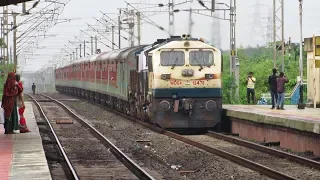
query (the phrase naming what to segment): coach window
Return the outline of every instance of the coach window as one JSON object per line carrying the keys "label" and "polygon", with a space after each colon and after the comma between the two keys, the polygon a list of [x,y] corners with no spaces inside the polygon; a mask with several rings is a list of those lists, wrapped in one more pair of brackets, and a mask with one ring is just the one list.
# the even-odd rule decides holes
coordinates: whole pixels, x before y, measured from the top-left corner
{"label": "coach window", "polygon": [[212,51],[205,51],[199,50],[201,51],[191,51],[189,55],[189,60],[190,65],[195,66],[209,66],[213,65],[214,61],[213,55]]}
{"label": "coach window", "polygon": [[185,63],[185,57],[184,52],[180,51],[162,51],[160,55],[161,61],[161,65],[164,66],[183,66]]}

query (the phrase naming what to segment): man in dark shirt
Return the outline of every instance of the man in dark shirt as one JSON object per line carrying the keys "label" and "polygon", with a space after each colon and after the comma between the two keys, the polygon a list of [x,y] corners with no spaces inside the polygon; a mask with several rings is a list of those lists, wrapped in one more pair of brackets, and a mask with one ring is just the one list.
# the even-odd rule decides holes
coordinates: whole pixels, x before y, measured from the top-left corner
{"label": "man in dark shirt", "polygon": [[35,95],[36,85],[33,83],[32,87],[33,95]]}
{"label": "man in dark shirt", "polygon": [[278,98],[277,109],[279,109],[284,110],[283,105],[284,107],[285,90],[285,83],[288,83],[289,81],[287,77],[285,76],[283,72],[280,72],[280,75],[277,79],[277,88]]}
{"label": "man in dark shirt", "polygon": [[277,102],[278,97],[277,92],[277,78],[278,78],[276,74],[277,72],[277,70],[275,68],[272,70],[273,74],[274,75],[270,75],[268,80],[270,93],[271,93],[271,97],[272,105],[271,109],[274,109],[275,107],[275,105]]}

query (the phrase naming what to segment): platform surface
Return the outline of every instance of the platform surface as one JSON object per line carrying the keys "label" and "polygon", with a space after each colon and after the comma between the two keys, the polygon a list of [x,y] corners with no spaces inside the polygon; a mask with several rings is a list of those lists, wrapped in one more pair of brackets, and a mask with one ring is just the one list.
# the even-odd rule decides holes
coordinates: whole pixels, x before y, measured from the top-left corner
{"label": "platform surface", "polygon": [[269,109],[272,107],[269,105],[223,105],[223,107],[226,111],[226,115],[230,117],[251,121],[273,125],[281,126],[283,127],[295,129],[303,131],[312,132],[320,135],[320,109],[307,108],[305,109],[299,109],[295,106],[284,106],[285,110]]}
{"label": "platform surface", "polygon": [[51,175],[48,167],[47,162],[43,148],[41,139],[34,115],[31,103],[26,101],[26,109],[24,113],[27,123],[28,128],[32,131],[28,133],[13,134],[8,135],[4,134],[3,124],[0,124],[0,179],[3,180],[35,180],[33,179],[42,180],[52,180]]}

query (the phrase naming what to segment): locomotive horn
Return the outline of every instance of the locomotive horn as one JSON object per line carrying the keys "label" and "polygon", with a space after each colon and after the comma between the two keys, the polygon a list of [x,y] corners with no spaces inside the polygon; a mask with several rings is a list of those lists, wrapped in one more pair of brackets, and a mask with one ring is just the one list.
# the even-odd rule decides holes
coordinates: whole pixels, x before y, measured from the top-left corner
{"label": "locomotive horn", "polygon": [[186,37],[185,33],[184,35],[183,33],[182,38],[185,39]]}

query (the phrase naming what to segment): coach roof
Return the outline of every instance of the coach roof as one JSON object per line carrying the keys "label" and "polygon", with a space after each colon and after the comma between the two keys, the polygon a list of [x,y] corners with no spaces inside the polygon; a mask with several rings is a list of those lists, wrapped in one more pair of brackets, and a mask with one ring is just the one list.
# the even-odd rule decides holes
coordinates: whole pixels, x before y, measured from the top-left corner
{"label": "coach roof", "polygon": [[132,52],[134,52],[139,49],[144,47],[147,45],[140,45],[142,46],[137,46],[129,47],[112,51],[106,53],[100,56],[96,59],[97,61],[102,60],[120,60],[127,59],[129,54]]}

